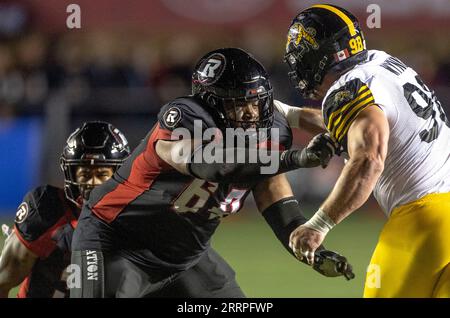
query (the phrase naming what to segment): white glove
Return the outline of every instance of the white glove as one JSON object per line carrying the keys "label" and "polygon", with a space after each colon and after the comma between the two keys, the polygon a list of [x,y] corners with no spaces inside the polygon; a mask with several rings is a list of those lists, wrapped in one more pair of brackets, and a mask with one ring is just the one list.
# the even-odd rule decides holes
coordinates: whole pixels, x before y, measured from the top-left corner
{"label": "white glove", "polygon": [[279,112],[286,118],[291,128],[300,128],[299,126],[300,108],[298,107],[291,106],[283,103],[277,100],[274,100],[274,105]]}

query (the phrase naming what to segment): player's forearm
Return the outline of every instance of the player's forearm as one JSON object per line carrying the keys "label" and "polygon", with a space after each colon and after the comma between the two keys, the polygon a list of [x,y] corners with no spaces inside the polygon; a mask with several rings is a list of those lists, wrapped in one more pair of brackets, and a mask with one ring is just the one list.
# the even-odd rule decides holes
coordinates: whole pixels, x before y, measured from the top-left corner
{"label": "player's forearm", "polygon": [[0,263],[0,298],[7,298],[10,290],[21,283],[26,276],[20,277],[19,278],[16,271],[20,271],[20,264],[15,263],[7,259],[2,254],[2,259]]}
{"label": "player's forearm", "polygon": [[[293,195],[290,185],[285,175],[279,175],[265,180],[256,185],[253,190],[253,194],[258,208],[276,236],[289,253],[302,262],[309,265],[307,258],[301,257],[296,253],[290,244],[290,237],[292,232],[307,221],[300,208],[299,204]],[[345,275],[348,280],[354,277],[351,269],[351,265],[347,264],[347,260],[343,257],[336,253],[325,249],[324,245],[320,245],[316,251],[313,269],[326,277],[333,277]],[[347,265],[343,265],[344,261]]]}
{"label": "player's forearm", "polygon": [[269,177],[277,175],[293,170],[301,168],[307,168],[325,164],[331,156],[330,152],[322,158],[309,147],[296,150],[276,151],[278,150],[268,151],[262,159],[261,153],[261,149],[235,148],[219,148],[215,150],[215,157],[221,159],[220,162],[208,162],[201,153],[196,157],[196,152],[202,152],[202,149],[197,149],[192,156],[191,162],[187,163],[187,169],[191,175],[197,178],[213,182],[237,183],[256,182],[262,181]]}
{"label": "player's forearm", "polygon": [[[295,255],[289,245],[289,238],[292,231],[300,225],[305,223],[307,220],[301,211],[298,203],[293,195],[292,190],[286,176],[284,174],[269,178],[257,184],[253,190],[253,194],[257,207],[273,231],[276,236],[290,254]],[[322,245],[319,249],[323,249]]]}
{"label": "player's forearm", "polygon": [[0,298],[7,298],[10,290],[11,289],[10,285],[8,281],[8,277],[6,274],[4,263],[4,261],[0,259]]}
{"label": "player's forearm", "polygon": [[322,210],[337,224],[353,212],[362,206],[366,202],[374,188],[376,183],[384,168],[384,164],[382,160],[365,156],[361,156],[349,160],[343,170],[331,193],[321,207]]}
{"label": "player's forearm", "polygon": [[18,282],[15,284],[7,277],[1,277],[6,275],[0,275],[0,298],[8,298],[9,293],[12,288],[20,284],[22,282]]}
{"label": "player's forearm", "polygon": [[299,115],[298,124],[300,128],[305,130],[313,134],[318,134],[326,131],[326,129],[321,111],[322,110],[311,108],[299,108]]}
{"label": "player's forearm", "polygon": [[188,140],[172,141],[160,140],[156,142],[155,149],[156,153],[159,157],[173,168],[185,175],[189,175],[187,168],[187,164],[190,160],[192,151],[200,144],[200,141],[194,140]]}
{"label": "player's forearm", "polygon": [[204,180],[212,182],[238,183],[259,182],[269,177],[300,168],[307,168],[319,166],[325,167],[334,153],[329,138],[323,133],[313,138],[306,148],[295,150],[291,149],[283,151],[269,149],[240,147],[225,147],[221,144],[207,143],[202,144],[198,141],[191,140],[171,141],[159,140],[155,147],[157,155],[164,161],[180,172]]}
{"label": "player's forearm", "polygon": [[9,294],[10,290],[22,283],[27,275],[21,271],[21,264],[15,264],[14,268],[0,268],[1,273],[0,274],[0,298],[7,298]]}
{"label": "player's forearm", "polygon": [[23,281],[30,272],[35,263],[37,257],[22,244],[14,232],[6,239],[0,260],[0,297],[8,297],[8,294],[11,289],[23,282]]}
{"label": "player's forearm", "polygon": [[10,289],[21,282],[19,282],[15,285],[13,281],[14,277],[12,276],[13,272],[11,268],[12,263],[10,259],[10,254],[9,250],[8,241],[6,241],[5,246],[0,257],[0,298],[7,298],[9,293]]}
{"label": "player's forearm", "polygon": [[296,128],[303,129],[313,134],[318,134],[326,131],[321,110],[309,107],[296,107],[285,104],[279,101],[275,100],[274,103],[275,107],[284,115],[288,122],[291,128]]}

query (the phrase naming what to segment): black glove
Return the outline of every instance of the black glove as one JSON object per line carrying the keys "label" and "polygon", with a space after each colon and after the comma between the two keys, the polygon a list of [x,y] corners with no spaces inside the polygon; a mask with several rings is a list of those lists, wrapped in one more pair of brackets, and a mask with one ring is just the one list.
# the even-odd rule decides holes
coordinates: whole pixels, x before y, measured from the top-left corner
{"label": "black glove", "polygon": [[313,268],[315,270],[321,274],[327,277],[331,277],[344,276],[348,280],[355,278],[355,274],[353,273],[351,264],[348,263],[346,258],[340,254],[327,250],[323,250],[317,251],[315,253]]}
{"label": "black glove", "polygon": [[338,149],[338,146],[333,140],[328,133],[322,133],[312,138],[308,145],[305,149],[307,150],[307,155],[310,161],[315,163],[315,166],[321,165],[323,169],[326,168],[329,162],[334,155]]}
{"label": "black glove", "polygon": [[306,148],[299,150],[288,150],[283,152],[280,157],[280,167],[287,171],[300,168],[310,168],[320,166],[326,168],[332,157],[335,153],[337,146],[330,136],[326,132],[321,134],[317,135],[311,140]]}

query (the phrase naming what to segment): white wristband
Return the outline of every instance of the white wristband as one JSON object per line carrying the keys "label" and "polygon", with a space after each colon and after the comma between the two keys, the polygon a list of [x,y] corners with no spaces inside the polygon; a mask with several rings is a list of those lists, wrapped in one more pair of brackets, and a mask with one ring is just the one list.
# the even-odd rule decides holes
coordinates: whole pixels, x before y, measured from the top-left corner
{"label": "white wristband", "polygon": [[334,221],[321,209],[320,209],[303,225],[309,228],[313,229],[321,233],[326,234],[336,225]]}
{"label": "white wristband", "polygon": [[287,105],[277,100],[274,100],[274,105],[280,113],[282,113],[287,120],[291,128],[299,128],[300,108]]}

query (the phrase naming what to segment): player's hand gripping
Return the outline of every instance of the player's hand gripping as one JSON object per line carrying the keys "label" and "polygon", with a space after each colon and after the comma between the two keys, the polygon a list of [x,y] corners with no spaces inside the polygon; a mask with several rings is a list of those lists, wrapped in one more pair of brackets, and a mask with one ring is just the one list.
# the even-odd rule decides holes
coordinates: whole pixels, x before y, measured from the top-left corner
{"label": "player's hand gripping", "polygon": [[314,270],[327,277],[332,277],[343,276],[348,280],[353,279],[355,276],[352,270],[352,266],[348,262],[345,257],[335,252],[323,249],[321,250],[316,250],[321,244],[325,236],[324,234],[304,226],[300,226],[292,232],[290,239],[290,246],[296,256],[299,260],[312,266]]}
{"label": "player's hand gripping", "polygon": [[344,276],[348,280],[355,278],[355,274],[353,272],[352,266],[345,257],[335,252],[327,250],[322,250],[316,252],[314,256],[314,262],[312,266],[314,270],[327,277],[333,277]]}
{"label": "player's hand gripping", "polygon": [[338,148],[336,144],[333,140],[328,133],[321,133],[312,138],[307,147],[305,148],[308,159],[314,166],[322,166],[322,168],[327,168],[328,164],[331,159],[335,154]]}

